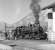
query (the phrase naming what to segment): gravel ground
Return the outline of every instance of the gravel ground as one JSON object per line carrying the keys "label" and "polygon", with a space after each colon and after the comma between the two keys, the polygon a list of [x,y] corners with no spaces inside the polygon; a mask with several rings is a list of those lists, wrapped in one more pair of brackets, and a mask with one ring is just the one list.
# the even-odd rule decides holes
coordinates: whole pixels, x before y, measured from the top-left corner
{"label": "gravel ground", "polygon": [[12,49],[14,50],[55,50],[55,44],[53,44],[49,42],[46,40],[4,40],[0,41],[1,45],[2,44],[8,45],[14,48]]}

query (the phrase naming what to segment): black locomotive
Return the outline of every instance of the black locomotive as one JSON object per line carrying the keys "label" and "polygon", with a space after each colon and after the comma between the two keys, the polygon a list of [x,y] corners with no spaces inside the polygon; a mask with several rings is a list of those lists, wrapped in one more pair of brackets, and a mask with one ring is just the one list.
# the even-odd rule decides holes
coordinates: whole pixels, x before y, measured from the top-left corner
{"label": "black locomotive", "polygon": [[36,26],[31,24],[28,26],[22,26],[16,27],[16,29],[14,31],[13,37],[15,38],[16,37],[18,39],[34,39],[39,40],[43,40],[47,39],[47,35],[43,30],[43,29],[40,25],[36,25]]}

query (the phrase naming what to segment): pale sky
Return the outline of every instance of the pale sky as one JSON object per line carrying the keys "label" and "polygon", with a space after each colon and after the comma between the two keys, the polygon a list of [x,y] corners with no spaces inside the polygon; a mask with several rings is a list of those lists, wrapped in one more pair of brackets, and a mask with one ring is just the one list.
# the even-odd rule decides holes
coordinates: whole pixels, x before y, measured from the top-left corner
{"label": "pale sky", "polygon": [[30,8],[29,7],[31,1],[29,0],[0,0],[0,22],[7,22],[9,24],[14,24],[12,23],[19,21],[17,20],[21,20],[19,19],[25,16],[30,12],[31,12]]}
{"label": "pale sky", "polygon": [[[12,24],[18,21],[29,13],[31,12],[29,11],[31,11],[29,7],[31,2],[31,0],[0,0],[0,22],[5,22],[9,24]],[[40,3],[40,5],[42,8],[54,2],[55,0],[42,0]]]}

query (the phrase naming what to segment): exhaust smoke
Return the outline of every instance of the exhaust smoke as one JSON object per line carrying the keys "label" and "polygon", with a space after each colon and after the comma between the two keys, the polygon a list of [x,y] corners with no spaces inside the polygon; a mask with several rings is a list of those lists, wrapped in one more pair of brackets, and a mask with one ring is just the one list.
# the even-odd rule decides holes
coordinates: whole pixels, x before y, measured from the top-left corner
{"label": "exhaust smoke", "polygon": [[39,22],[39,15],[38,15],[40,11],[40,5],[38,3],[41,1],[39,0],[32,0],[30,7],[31,8],[33,13],[36,20],[35,23],[38,24]]}

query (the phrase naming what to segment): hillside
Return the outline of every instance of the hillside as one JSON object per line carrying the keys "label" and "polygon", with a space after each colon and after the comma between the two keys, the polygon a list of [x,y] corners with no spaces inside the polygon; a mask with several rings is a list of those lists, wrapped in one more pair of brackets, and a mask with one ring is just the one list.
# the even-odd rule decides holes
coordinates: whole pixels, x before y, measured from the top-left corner
{"label": "hillside", "polygon": [[35,22],[35,18],[32,13],[29,14],[21,19],[22,20],[18,21],[12,25],[14,26],[17,27],[15,26],[26,25],[26,26],[30,23],[34,24],[33,23]]}

